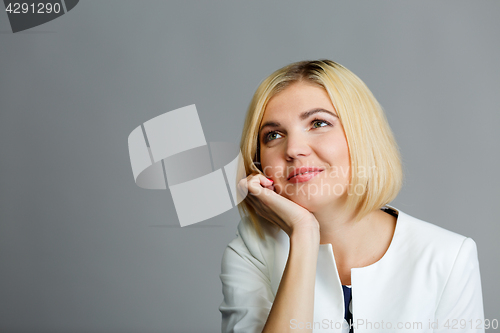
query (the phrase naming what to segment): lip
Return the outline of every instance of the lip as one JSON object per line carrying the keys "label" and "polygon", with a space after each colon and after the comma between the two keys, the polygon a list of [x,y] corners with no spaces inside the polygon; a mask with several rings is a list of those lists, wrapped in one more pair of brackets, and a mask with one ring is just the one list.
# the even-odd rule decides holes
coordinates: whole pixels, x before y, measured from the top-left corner
{"label": "lip", "polygon": [[324,170],[322,168],[314,167],[302,167],[296,169],[290,173],[287,180],[293,183],[304,182],[309,180],[314,177],[318,174]]}

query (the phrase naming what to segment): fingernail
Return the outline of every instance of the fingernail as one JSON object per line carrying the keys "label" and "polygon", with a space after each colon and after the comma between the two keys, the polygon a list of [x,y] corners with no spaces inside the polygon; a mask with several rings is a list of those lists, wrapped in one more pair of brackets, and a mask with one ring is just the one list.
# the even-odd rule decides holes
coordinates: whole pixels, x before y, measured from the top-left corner
{"label": "fingernail", "polygon": [[272,179],[266,178],[272,182],[274,182]]}

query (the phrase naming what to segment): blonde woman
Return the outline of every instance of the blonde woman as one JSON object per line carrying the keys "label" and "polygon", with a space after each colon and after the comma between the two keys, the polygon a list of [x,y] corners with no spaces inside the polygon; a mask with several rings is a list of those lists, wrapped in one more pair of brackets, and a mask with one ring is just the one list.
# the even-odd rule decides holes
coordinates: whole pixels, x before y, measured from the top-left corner
{"label": "blonde woman", "polygon": [[238,226],[237,236],[227,247],[223,256],[221,277],[224,299],[219,308],[222,314],[222,332],[442,332],[447,331],[482,332],[483,308],[476,246],[473,240],[410,216],[388,204],[397,196],[402,184],[402,169],[398,148],[381,107],[365,84],[346,68],[330,60],[295,62],[274,72],[260,84],[249,106],[242,135],[241,146],[246,174],[240,177],[239,188],[249,193],[239,206],[242,219]]}

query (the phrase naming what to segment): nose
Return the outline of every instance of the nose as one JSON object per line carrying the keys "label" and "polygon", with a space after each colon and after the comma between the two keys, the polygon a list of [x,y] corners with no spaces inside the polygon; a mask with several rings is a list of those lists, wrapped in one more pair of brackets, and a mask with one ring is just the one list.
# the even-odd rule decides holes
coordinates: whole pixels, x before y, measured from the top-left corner
{"label": "nose", "polygon": [[285,156],[287,161],[291,161],[295,159],[299,159],[299,158],[308,156],[311,152],[311,148],[308,142],[305,137],[298,134],[294,134],[290,133],[287,137],[285,152]]}

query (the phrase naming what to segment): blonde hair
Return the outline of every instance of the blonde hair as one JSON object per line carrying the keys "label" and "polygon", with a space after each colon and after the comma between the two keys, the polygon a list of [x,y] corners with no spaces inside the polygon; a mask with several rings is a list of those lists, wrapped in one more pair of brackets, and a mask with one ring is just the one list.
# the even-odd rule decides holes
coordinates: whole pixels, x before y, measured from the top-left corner
{"label": "blonde hair", "polygon": [[[372,211],[380,208],[392,201],[401,190],[403,175],[399,150],[382,108],[366,85],[353,73],[338,63],[326,60],[303,61],[290,64],[274,72],[259,85],[248,108],[240,144],[241,151],[246,175],[238,175],[239,180],[251,174],[264,173],[253,163],[260,161],[259,150],[259,129],[267,104],[271,98],[294,83],[303,82],[316,85],[326,89],[343,127],[349,150],[350,164],[350,189],[346,204],[345,214],[352,215],[357,222]],[[247,195],[238,207],[242,218],[248,216],[260,237],[263,238],[262,223],[280,221],[279,217],[252,195]],[[362,185],[363,193],[358,194],[353,190]],[[365,169],[364,175],[352,171]]]}

